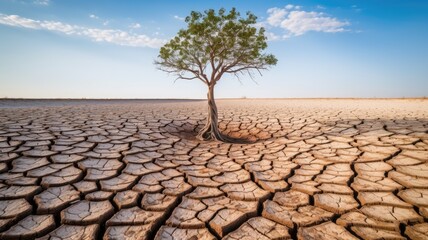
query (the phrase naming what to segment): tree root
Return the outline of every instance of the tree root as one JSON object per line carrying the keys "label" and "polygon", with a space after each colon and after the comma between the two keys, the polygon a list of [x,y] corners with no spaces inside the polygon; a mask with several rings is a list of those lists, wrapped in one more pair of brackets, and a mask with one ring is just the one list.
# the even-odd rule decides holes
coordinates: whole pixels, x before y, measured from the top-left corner
{"label": "tree root", "polygon": [[198,133],[197,137],[199,140],[206,141],[215,140],[224,142],[229,143],[233,143],[237,142],[233,139],[221,133],[217,127],[212,128],[211,126],[206,126]]}

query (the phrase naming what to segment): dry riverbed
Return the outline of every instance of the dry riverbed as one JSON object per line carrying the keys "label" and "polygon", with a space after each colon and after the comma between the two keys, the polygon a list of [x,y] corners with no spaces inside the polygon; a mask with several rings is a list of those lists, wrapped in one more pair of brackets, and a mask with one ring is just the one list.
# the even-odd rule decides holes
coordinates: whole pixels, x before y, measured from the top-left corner
{"label": "dry riverbed", "polygon": [[428,100],[402,100],[314,99],[310,100],[218,100],[222,132],[232,137],[247,140],[248,144],[233,144],[217,142],[201,142],[194,139],[195,132],[203,126],[206,109],[206,101],[140,100],[83,101],[0,100],[0,239],[191,239],[383,239],[428,239]]}

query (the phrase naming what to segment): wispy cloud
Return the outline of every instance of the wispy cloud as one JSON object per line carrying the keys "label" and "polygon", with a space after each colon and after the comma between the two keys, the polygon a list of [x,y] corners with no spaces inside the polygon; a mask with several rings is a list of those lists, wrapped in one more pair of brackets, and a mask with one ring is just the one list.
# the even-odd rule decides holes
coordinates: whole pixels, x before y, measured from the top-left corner
{"label": "wispy cloud", "polygon": [[48,6],[50,4],[50,0],[34,0],[33,3],[39,5]]}
{"label": "wispy cloud", "polygon": [[183,17],[181,17],[177,15],[174,15],[174,19],[181,21],[184,21],[186,19]]}
{"label": "wispy cloud", "polygon": [[99,19],[99,17],[93,14],[90,14],[89,17],[93,19]]}
{"label": "wispy cloud", "polygon": [[97,42],[106,42],[122,46],[143,47],[157,48],[164,44],[166,40],[156,38],[152,38],[146,35],[140,35],[116,29],[107,29],[91,28],[54,21],[43,21],[26,18],[15,15],[10,15],[0,14],[0,24],[16,27],[28,28],[38,30],[44,30],[62,33],[68,35],[72,35],[85,37]]}
{"label": "wispy cloud", "polygon": [[356,12],[361,12],[362,9],[360,8],[356,5],[352,5],[351,8]]}
{"label": "wispy cloud", "polygon": [[[329,16],[322,12],[300,10],[300,6],[289,5],[282,8],[271,8],[267,10],[268,16],[264,26],[271,29],[278,28],[284,32],[282,38],[286,38],[294,36],[299,36],[311,31],[331,33],[347,31],[345,27],[350,25],[349,22],[340,20],[334,17]],[[270,39],[276,40],[281,38],[278,37],[272,37],[272,32]]]}
{"label": "wispy cloud", "polygon": [[341,32],[345,31],[345,26],[350,24],[347,22],[338,20],[338,19],[326,16],[324,13],[315,12],[297,11],[293,11],[289,13],[288,17],[281,22],[281,27],[289,31],[293,35],[301,35],[309,31],[326,32],[330,33],[337,32]]}
{"label": "wispy cloud", "polygon": [[138,29],[142,27],[141,26],[139,23],[133,23],[135,24],[131,24],[129,27],[134,29]]}
{"label": "wispy cloud", "polygon": [[268,40],[269,41],[273,41],[281,39],[279,38],[281,37],[272,32],[266,32],[266,34],[265,34]]}
{"label": "wispy cloud", "polygon": [[284,7],[284,8],[288,10],[295,9],[300,9],[301,7],[296,5],[288,4]]}
{"label": "wispy cloud", "polygon": [[110,23],[110,21],[102,18],[94,14],[90,14],[89,17],[90,18],[102,23],[105,27],[106,26]]}
{"label": "wispy cloud", "polygon": [[273,26],[280,26],[281,23],[285,18],[288,13],[287,9],[278,8],[274,7],[276,8],[271,8],[267,10],[268,15],[267,22],[269,24]]}

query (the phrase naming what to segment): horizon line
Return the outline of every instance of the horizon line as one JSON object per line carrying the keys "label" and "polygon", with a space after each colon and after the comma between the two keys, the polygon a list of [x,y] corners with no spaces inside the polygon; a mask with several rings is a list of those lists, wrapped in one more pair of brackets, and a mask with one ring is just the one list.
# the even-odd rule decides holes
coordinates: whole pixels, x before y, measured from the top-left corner
{"label": "horizon line", "polygon": [[[427,100],[428,96],[423,96],[419,97],[294,97],[272,98],[256,98],[258,97],[251,98],[247,97],[227,98],[217,98],[214,100],[302,100],[309,99],[307,100],[317,99],[326,100],[330,99],[335,100],[353,100],[357,99],[366,100],[382,100],[407,99],[411,100],[412,99]],[[205,98],[12,98],[4,97],[0,99],[1,100],[208,100]]]}

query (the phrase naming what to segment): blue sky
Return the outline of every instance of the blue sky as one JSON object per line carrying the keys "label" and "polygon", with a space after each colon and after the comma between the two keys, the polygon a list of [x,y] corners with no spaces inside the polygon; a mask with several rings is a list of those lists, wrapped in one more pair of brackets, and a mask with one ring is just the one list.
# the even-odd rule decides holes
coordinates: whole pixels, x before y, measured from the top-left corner
{"label": "blue sky", "polygon": [[215,9],[236,7],[241,13],[251,11],[259,17],[259,24],[265,27],[269,35],[269,45],[267,52],[275,54],[279,61],[277,66],[255,78],[256,83],[247,78],[242,78],[242,83],[231,77],[225,77],[216,85],[216,98],[230,97],[279,98],[302,97],[415,97],[428,96],[428,1],[335,0],[319,1],[233,1],[135,1],[77,0],[71,1],[49,0],[0,0],[0,97],[39,98],[205,98],[207,88],[199,81],[174,81],[174,77],[156,69],[153,63],[158,54],[159,47],[180,29],[186,26],[182,19],[193,10]]}

